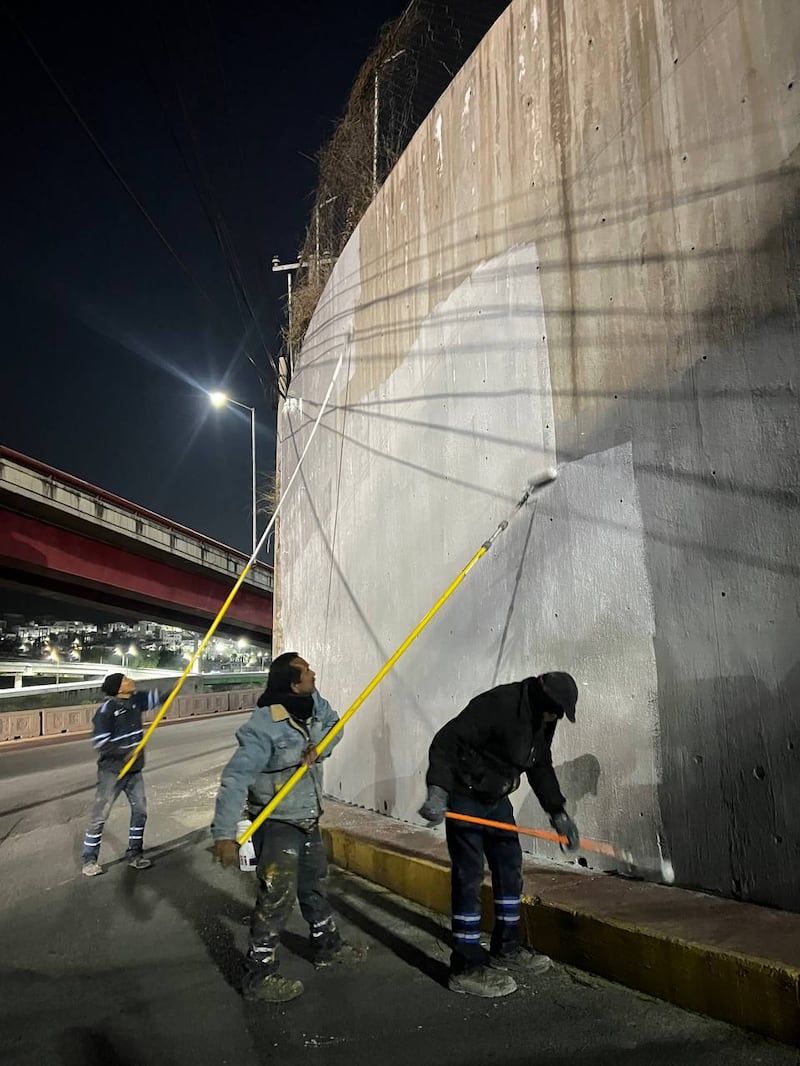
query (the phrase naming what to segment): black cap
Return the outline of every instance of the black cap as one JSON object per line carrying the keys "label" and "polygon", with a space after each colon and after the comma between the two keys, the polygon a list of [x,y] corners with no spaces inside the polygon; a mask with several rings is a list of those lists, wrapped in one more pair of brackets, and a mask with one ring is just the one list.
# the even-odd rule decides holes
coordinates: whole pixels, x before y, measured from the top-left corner
{"label": "black cap", "polygon": [[576,705],[578,697],[578,689],[575,681],[569,673],[563,672],[550,672],[540,675],[539,680],[544,692],[553,702],[559,706],[568,720],[574,723],[576,716]]}
{"label": "black cap", "polygon": [[117,695],[124,679],[125,674],[117,672],[106,676],[101,686],[101,691],[106,695],[112,697]]}

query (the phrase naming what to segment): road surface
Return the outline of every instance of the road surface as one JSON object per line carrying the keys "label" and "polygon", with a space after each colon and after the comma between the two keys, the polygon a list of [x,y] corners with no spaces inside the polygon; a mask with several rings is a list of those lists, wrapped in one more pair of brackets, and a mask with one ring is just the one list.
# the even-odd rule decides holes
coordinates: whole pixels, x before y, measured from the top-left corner
{"label": "road surface", "polygon": [[366,961],[357,969],[315,972],[307,959],[304,926],[296,912],[284,938],[284,972],[306,982],[306,995],[286,1006],[245,1005],[237,991],[253,887],[252,876],[219,869],[210,862],[207,830],[220,769],[234,747],[233,734],[241,716],[161,728],[148,751],[147,777],[150,806],[148,837],[157,861],[151,870],[138,873],[115,861],[125,848],[127,806],[121,798],[110,820],[101,860],[109,865],[105,875],[90,881],[80,876],[78,853],[93,789],[93,757],[87,740],[0,751],[0,1062],[22,1066],[292,1066],[296,1064],[412,1066],[667,1066],[798,1066],[798,1053],[561,966],[500,1002],[453,995],[445,987],[447,952],[443,919],[350,875],[333,871],[330,890],[348,938],[370,947]]}

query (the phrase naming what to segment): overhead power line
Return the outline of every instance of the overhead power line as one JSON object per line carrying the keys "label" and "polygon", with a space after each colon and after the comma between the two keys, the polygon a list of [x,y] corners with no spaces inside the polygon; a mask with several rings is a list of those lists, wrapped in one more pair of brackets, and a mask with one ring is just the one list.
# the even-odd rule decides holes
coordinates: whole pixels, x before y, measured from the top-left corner
{"label": "overhead power line", "polygon": [[4,4],[4,9],[8,17],[76,120],[89,138],[96,150],[117,180],[178,265],[207,302],[216,309],[212,299],[174,248],[120,172],[72,101],[63,87],[24,29],[10,10]]}

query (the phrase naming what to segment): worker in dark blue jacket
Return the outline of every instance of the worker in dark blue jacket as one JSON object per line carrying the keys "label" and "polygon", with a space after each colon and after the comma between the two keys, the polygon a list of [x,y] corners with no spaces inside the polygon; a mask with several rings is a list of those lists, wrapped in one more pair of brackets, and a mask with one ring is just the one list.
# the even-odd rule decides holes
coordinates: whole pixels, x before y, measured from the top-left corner
{"label": "worker in dark blue jacket", "polygon": [[124,791],[131,808],[128,849],[126,855],[129,866],[139,871],[151,867],[151,861],[143,856],[143,839],[147,813],[146,797],[143,779],[144,752],[140,753],[133,767],[121,781],[117,777],[143,736],[142,714],[165,699],[156,691],[136,691],[133,680],[121,673],[111,673],[105,679],[100,689],[107,698],[94,714],[92,743],[98,753],[98,771],[96,795],[82,849],[82,874],[93,878],[105,872],[98,860],[104,826],[111,809],[118,796]]}

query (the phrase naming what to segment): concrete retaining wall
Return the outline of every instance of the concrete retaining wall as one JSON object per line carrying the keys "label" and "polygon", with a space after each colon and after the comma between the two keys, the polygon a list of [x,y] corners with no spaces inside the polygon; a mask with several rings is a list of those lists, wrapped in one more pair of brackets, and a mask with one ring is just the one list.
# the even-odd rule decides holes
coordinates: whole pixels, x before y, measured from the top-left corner
{"label": "concrete retaining wall", "polygon": [[[309,657],[322,692],[341,709],[350,703],[518,499],[529,477],[555,461],[561,469],[557,484],[521,513],[351,723],[326,775],[335,796],[410,820],[423,797],[427,745],[436,729],[481,689],[546,669],[570,669],[580,684],[578,724],[559,728],[553,751],[563,789],[585,835],[610,840],[633,854],[631,873],[657,879],[672,866],[679,882],[758,902],[797,908],[800,846],[800,675],[797,367],[800,296],[800,5],[791,0],[599,0],[591,4],[514,0],[452,83],[401,158],[336,265],[307,335],[290,392],[304,403],[280,417],[280,477],[288,482],[342,349],[345,367],[297,488],[285,503],[280,538],[285,643]],[[540,827],[544,817],[526,787],[515,797],[521,822]],[[532,849],[558,858],[549,844]]]}

